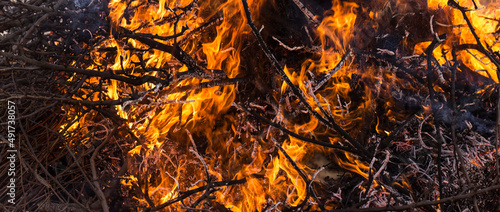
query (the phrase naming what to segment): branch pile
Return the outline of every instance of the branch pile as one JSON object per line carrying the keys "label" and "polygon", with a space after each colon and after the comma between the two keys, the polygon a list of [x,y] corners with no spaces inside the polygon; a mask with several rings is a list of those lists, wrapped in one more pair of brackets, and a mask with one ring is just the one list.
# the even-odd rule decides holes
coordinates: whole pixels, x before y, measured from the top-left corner
{"label": "branch pile", "polygon": [[[118,23],[111,17],[108,2],[99,0],[51,1],[34,0],[30,1],[0,1],[0,129],[6,132],[7,102],[16,101],[16,129],[19,166],[16,173],[19,180],[16,205],[1,205],[6,210],[41,211],[196,210],[225,211],[235,207],[256,207],[262,211],[294,210],[313,211],[385,211],[389,210],[452,211],[493,211],[499,209],[500,170],[500,126],[498,80],[490,75],[480,74],[460,58],[465,51],[499,71],[498,30],[493,45],[481,40],[471,22],[469,9],[449,0],[449,8],[460,12],[466,25],[452,26],[433,21],[435,12],[424,10],[418,1],[411,1],[411,11],[394,12],[388,3],[374,17],[358,15],[351,39],[338,41],[317,35],[329,16],[337,15],[331,5],[305,1],[275,1],[273,5],[249,5],[247,1],[207,3],[194,0],[187,5],[168,8],[161,18],[130,27],[134,16],[144,9],[164,7],[157,1],[126,1]],[[220,49],[227,42],[234,46],[218,50],[216,55],[230,54],[222,60],[210,58],[207,47],[224,26],[242,25],[236,42],[226,35],[218,45]],[[473,33],[474,43],[449,43],[454,26]],[[326,71],[314,71],[326,52],[341,55]],[[355,1],[337,3],[345,7],[357,3],[359,11],[378,8],[371,3]],[[0,200],[6,203],[7,181],[1,180]],[[156,33],[153,28],[171,24],[173,32]],[[420,54],[413,54],[421,41],[429,41]],[[0,164],[0,173],[6,174],[9,164]],[[1,157],[6,159],[8,152],[2,147]],[[159,55],[169,57],[168,61],[154,58]],[[0,135],[2,144],[8,142],[6,136]],[[217,101],[195,98],[196,94]],[[194,19],[198,25],[187,24]],[[438,57],[435,49],[443,50]]]}

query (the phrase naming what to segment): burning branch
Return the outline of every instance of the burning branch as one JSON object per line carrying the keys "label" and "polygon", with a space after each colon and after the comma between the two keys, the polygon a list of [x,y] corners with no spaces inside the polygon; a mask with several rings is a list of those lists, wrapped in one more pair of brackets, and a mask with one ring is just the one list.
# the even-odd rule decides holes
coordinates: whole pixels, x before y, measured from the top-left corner
{"label": "burning branch", "polygon": [[171,54],[181,62],[186,65],[189,69],[201,77],[210,79],[221,78],[226,78],[225,74],[222,70],[207,69],[200,67],[192,57],[188,53],[184,51],[178,46],[172,46],[161,43],[147,37],[144,37],[124,28],[121,29],[125,32],[124,36],[136,39],[141,42],[151,47],[152,48],[160,50]]}
{"label": "burning branch", "polygon": [[246,183],[246,179],[239,179],[241,180],[221,181],[209,183],[209,185],[204,186],[194,189],[189,190],[185,192],[180,193],[180,196],[174,199],[168,201],[160,205],[150,208],[145,209],[145,211],[157,211],[162,209],[177,202],[181,201],[189,197],[194,194],[198,193],[199,192],[205,191],[207,187],[213,187],[211,188],[219,187],[235,185],[242,184]]}
{"label": "burning branch", "polygon": [[[460,6],[458,3],[453,0],[448,0],[448,5],[449,5],[454,8],[459,10],[462,13],[463,17],[467,23],[468,26],[471,31],[471,32],[477,43],[478,47],[479,50],[487,56],[490,60],[490,61],[494,63],[497,68],[497,72],[500,71],[500,62],[497,57],[496,59],[490,51],[487,51],[480,39],[466,13],[467,13],[468,10],[464,7]],[[476,8],[477,10],[477,5]]]}
{"label": "burning branch", "polygon": [[107,72],[88,70],[71,67],[67,67],[59,65],[44,62],[32,59],[26,57],[3,52],[0,52],[0,54],[6,58],[11,58],[16,60],[20,60],[27,63],[43,68],[48,69],[55,70],[72,73],[80,74],[88,76],[102,77],[100,78],[105,79],[111,79],[120,81],[134,85],[141,85],[148,82],[153,82],[157,83],[164,82],[164,85],[169,83],[165,83],[166,80],[162,80],[155,77],[149,76],[145,76],[136,78],[136,77],[132,78],[114,74]]}
{"label": "burning branch", "polygon": [[277,128],[286,134],[299,139],[303,141],[311,143],[330,148],[334,149],[338,149],[341,150],[355,154],[355,151],[347,147],[341,146],[336,144],[332,144],[327,142],[321,141],[319,141],[302,136],[288,130],[282,126],[267,119],[263,117],[257,113],[252,111],[253,110],[247,110],[243,109],[248,112],[262,121],[276,128]]}
{"label": "burning branch", "polygon": [[347,51],[342,57],[338,64],[332,69],[318,82],[316,84],[314,88],[314,91],[318,91],[337,71],[339,71],[347,60],[352,54],[352,50],[350,49],[347,50]]}

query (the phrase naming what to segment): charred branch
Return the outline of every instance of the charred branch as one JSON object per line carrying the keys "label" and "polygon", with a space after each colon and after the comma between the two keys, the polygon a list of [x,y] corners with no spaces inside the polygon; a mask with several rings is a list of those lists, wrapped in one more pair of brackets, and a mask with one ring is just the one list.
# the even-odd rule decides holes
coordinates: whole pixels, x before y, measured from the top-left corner
{"label": "charred branch", "polygon": [[192,57],[178,46],[173,46],[161,43],[152,39],[138,35],[124,28],[120,28],[125,32],[125,37],[129,37],[137,40],[155,49],[170,53],[182,63],[184,64],[198,75],[202,77],[211,79],[218,78],[225,78],[227,77],[223,71],[219,70],[211,70],[200,67]]}
{"label": "charred branch", "polygon": [[239,179],[241,180],[224,181],[214,182],[209,185],[204,186],[184,192],[181,193],[180,196],[174,199],[168,201],[157,206],[150,208],[145,209],[145,211],[157,211],[162,209],[170,205],[183,200],[189,197],[194,194],[198,193],[199,192],[205,191],[208,186],[215,188],[215,187],[219,187],[235,185],[242,184],[246,183],[246,179]]}
{"label": "charred branch", "polygon": [[318,82],[316,84],[314,88],[314,91],[316,91],[320,89],[337,71],[339,71],[347,60],[352,54],[352,50],[350,49],[347,50],[347,51],[342,57],[338,64],[332,69]]}
{"label": "charred branch", "polygon": [[451,7],[458,9],[462,14],[463,17],[467,23],[468,26],[471,31],[472,34],[476,41],[478,46],[478,50],[485,54],[490,60],[490,61],[494,63],[497,68],[497,74],[500,69],[500,64],[499,59],[494,56],[490,51],[487,51],[478,35],[475,30],[475,28],[473,27],[471,22],[467,15],[467,8],[460,6],[457,2],[453,0],[449,0],[448,3]]}
{"label": "charred branch", "polygon": [[319,141],[302,136],[290,131],[284,127],[267,119],[263,117],[257,113],[251,110],[245,110],[247,111],[251,114],[256,117],[263,122],[264,122],[280,130],[286,134],[292,136],[301,140],[307,142],[315,144],[329,148],[342,150],[348,152],[355,154],[356,154],[355,150],[353,150],[348,147],[338,145],[329,143],[330,142]]}
{"label": "charred branch", "polygon": [[73,73],[85,75],[90,76],[100,77],[103,79],[111,79],[120,81],[134,85],[141,85],[148,82],[158,83],[163,82],[168,85],[169,79],[164,80],[151,76],[135,77],[133,78],[114,74],[107,72],[96,71],[58,65],[40,61],[26,57],[3,52],[0,52],[0,56],[1,55],[7,58],[11,58],[17,60],[36,66],[47,69]]}

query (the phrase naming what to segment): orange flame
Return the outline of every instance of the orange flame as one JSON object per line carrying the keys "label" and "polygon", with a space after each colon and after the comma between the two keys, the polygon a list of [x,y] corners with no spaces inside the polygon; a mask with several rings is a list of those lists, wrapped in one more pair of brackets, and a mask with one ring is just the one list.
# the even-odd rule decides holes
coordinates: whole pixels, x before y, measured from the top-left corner
{"label": "orange flame", "polygon": [[[208,171],[215,180],[247,178],[247,184],[225,188],[216,193],[217,201],[233,211],[253,211],[269,205],[286,204],[290,206],[296,206],[305,200],[308,186],[282,152],[277,153],[273,144],[242,134],[238,128],[238,119],[227,113],[236,97],[236,85],[192,90],[188,92],[175,92],[175,88],[182,86],[196,86],[209,80],[195,78],[183,80],[174,79],[167,92],[155,91],[158,86],[148,82],[141,86],[139,92],[149,93],[142,100],[116,106],[117,115],[126,120],[129,128],[141,140],[127,152],[131,157],[142,156],[144,162],[130,165],[135,173],[122,185],[141,184],[141,189],[145,191],[145,186],[137,176],[146,176],[149,186],[147,194],[157,206],[180,195],[179,191],[205,186],[203,164],[194,156],[186,152],[190,148],[196,149],[196,137],[206,138],[208,144],[205,148]],[[158,41],[171,46],[186,41],[179,47],[205,65],[209,69],[221,69],[230,79],[240,75],[241,54],[250,31],[242,12],[242,6],[239,0],[220,2],[216,0],[202,1],[193,5],[193,0],[159,0],[158,4],[150,4],[146,1],[135,0],[129,1],[112,0],[109,4],[112,30],[117,31],[123,28],[140,33],[168,36],[187,30],[177,38],[166,41]],[[332,117],[347,131],[358,129],[365,114],[373,113],[376,98],[383,87],[398,83],[390,71],[373,68],[360,70],[349,62],[334,75],[331,80],[314,94],[318,102],[311,95],[307,95],[307,101],[320,113],[320,107],[330,108]],[[357,3],[333,0],[331,10],[315,30],[317,38],[321,43],[322,50],[311,58],[306,58],[300,68],[293,69],[291,65],[284,67],[285,74],[306,94],[310,94],[309,71],[316,76],[322,76],[335,67],[352,43],[353,35],[360,30],[356,28],[357,12],[361,8]],[[107,71],[130,70],[130,76],[161,76],[160,71],[146,71],[139,73],[141,59],[147,68],[161,69],[171,75],[188,71],[188,67],[179,63],[172,55],[149,47],[133,39],[119,39],[111,36],[101,43],[101,48],[116,47],[116,54],[93,51],[91,56],[97,66],[106,66]],[[310,180],[317,167],[310,164],[309,156],[317,152],[327,152],[322,148],[291,138],[282,144],[283,148]],[[500,50],[493,42],[494,22],[482,17],[500,15],[497,4],[492,4],[483,9],[469,13],[474,26],[481,26],[480,36],[495,52]],[[327,136],[331,143],[339,142],[340,138],[319,124],[318,120],[312,117],[298,124],[287,120],[283,117],[276,117],[289,129],[297,134],[311,136]],[[368,179],[370,167],[351,154],[347,153],[341,157],[334,156],[341,167]],[[460,52],[460,57],[465,64],[480,70],[484,69],[493,79],[498,80],[493,65],[476,53]],[[435,49],[433,53],[440,63],[444,63],[441,49],[450,49],[454,43],[474,43],[472,35],[462,27],[451,30],[462,30],[457,38],[450,38],[446,44]],[[114,81],[106,82],[108,98],[115,100],[126,97],[131,91],[127,85]],[[209,37],[188,33],[220,15],[223,19]],[[268,1],[249,1],[253,16],[258,17],[262,5]],[[445,0],[428,0],[428,8],[435,9],[447,7]],[[452,23],[443,23],[451,25],[464,25],[461,15],[454,9]],[[362,93],[358,105],[351,105],[352,90]],[[422,53],[429,43],[421,42],[415,48],[416,55]],[[184,12],[171,8],[181,8],[192,6],[195,12]],[[86,116],[72,125],[71,129],[84,125]],[[175,16],[180,17],[177,24],[164,20]],[[142,205],[149,205],[144,197],[135,197]],[[381,14],[370,12],[367,18],[376,19]],[[378,125],[379,121],[377,116],[377,132],[390,133]],[[98,94],[87,92],[92,100],[99,100]],[[281,95],[289,89],[284,82],[281,87]],[[87,82],[94,85],[101,82],[93,78]],[[350,84],[356,80],[367,86]],[[390,111],[388,117],[394,117],[398,115]],[[136,49],[142,49],[143,54],[137,54]],[[410,186],[403,182],[404,187]],[[93,66],[87,69],[97,69]]]}

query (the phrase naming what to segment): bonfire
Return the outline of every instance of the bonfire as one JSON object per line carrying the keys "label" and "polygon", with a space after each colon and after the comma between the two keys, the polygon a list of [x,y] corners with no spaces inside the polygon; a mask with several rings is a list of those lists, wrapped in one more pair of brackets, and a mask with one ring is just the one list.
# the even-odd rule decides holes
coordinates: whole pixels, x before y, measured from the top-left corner
{"label": "bonfire", "polygon": [[375,0],[371,1],[351,0],[71,0],[1,0],[0,5],[0,114],[1,165],[0,207],[2,211],[366,211],[500,211],[500,94],[499,90],[500,46],[500,3],[489,0]]}

